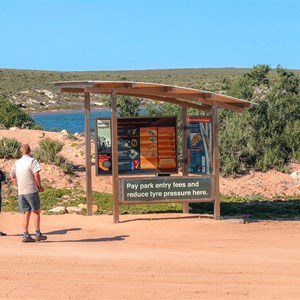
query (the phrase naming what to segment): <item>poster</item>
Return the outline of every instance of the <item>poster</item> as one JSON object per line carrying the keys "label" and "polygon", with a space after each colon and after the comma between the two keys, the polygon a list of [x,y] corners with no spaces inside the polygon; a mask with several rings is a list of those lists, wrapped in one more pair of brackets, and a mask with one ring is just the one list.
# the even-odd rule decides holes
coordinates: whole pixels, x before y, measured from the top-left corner
{"label": "poster", "polygon": [[[177,172],[177,141],[176,139],[177,121],[176,117],[130,117],[128,118],[118,118],[117,122],[118,142],[118,169],[120,174],[157,173],[172,173]],[[97,119],[96,133],[97,143],[97,175],[111,174],[112,170],[111,136],[110,119]]]}
{"label": "poster", "polygon": [[111,131],[110,120],[108,119],[97,119],[96,122],[96,130],[98,134],[97,137],[97,160],[98,172],[106,172],[111,171],[112,162],[111,151],[112,153],[111,144]]}
{"label": "poster", "polygon": [[188,162],[188,172],[195,174],[211,174],[212,152],[212,121],[210,117],[204,117],[196,116],[194,117],[189,117],[187,120],[188,127],[187,140]]}

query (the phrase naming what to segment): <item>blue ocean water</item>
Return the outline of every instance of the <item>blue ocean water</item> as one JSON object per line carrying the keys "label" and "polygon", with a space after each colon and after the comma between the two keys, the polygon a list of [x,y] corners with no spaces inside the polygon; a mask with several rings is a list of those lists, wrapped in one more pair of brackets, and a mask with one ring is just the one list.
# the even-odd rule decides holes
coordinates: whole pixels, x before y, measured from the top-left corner
{"label": "blue ocean water", "polygon": [[[35,123],[43,126],[44,130],[51,131],[60,131],[64,129],[73,134],[77,132],[79,133],[83,133],[85,128],[85,114],[84,110],[67,110],[65,111],[46,112],[38,113],[32,113],[31,116],[34,119]],[[91,128],[94,128],[95,118],[102,117],[110,117],[111,114],[109,109],[91,109],[90,118]]]}

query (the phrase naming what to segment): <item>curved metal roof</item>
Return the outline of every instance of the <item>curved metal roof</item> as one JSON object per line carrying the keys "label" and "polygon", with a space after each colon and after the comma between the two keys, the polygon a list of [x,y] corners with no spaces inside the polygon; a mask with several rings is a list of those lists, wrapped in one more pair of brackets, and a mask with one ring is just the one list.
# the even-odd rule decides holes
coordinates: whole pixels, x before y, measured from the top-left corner
{"label": "curved metal roof", "polygon": [[153,83],[121,81],[69,81],[65,82],[54,82],[54,86],[60,88],[61,92],[78,93],[95,93],[110,94],[114,92],[118,95],[122,95],[131,96],[167,102],[198,109],[206,111],[210,111],[212,107],[218,107],[240,112],[251,106],[251,103],[248,101],[212,92],[189,88]]}

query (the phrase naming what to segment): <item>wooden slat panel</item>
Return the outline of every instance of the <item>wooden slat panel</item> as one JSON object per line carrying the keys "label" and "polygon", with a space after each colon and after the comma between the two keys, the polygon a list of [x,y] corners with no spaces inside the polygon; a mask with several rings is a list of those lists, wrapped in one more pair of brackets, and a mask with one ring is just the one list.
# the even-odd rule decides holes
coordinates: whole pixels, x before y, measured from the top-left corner
{"label": "wooden slat panel", "polygon": [[[150,89],[145,91],[144,89],[130,89],[120,88],[116,89],[117,95],[126,95],[131,96],[151,99],[164,101],[166,102],[175,103],[175,99],[177,100],[179,105],[187,105],[196,108],[192,103],[196,104],[198,108],[200,105],[211,106],[215,105],[219,107],[229,109],[238,112],[242,112],[243,108],[239,106],[236,106],[231,103],[230,104],[216,101],[216,99],[212,98],[213,100],[201,98],[202,97],[197,97],[193,95],[181,95],[176,97],[176,95],[172,93],[162,92],[158,92],[155,90]],[[111,90],[107,89],[107,87],[103,88],[88,88],[87,91],[94,93],[99,93],[110,94]]]}

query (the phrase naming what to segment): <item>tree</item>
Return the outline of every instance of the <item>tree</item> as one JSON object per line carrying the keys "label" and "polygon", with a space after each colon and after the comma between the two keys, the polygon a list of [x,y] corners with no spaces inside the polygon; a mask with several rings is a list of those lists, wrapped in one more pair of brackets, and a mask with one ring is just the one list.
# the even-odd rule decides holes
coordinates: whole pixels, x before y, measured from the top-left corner
{"label": "tree", "polygon": [[22,110],[17,106],[11,103],[7,100],[3,98],[0,98],[0,124],[1,124],[7,128],[12,127],[27,128],[31,128],[35,125],[33,118],[26,113],[26,112]]}
{"label": "tree", "polygon": [[266,171],[273,168],[283,171],[285,170],[288,162],[292,160],[299,160],[300,156],[299,148],[300,144],[299,134],[300,112],[299,78],[293,72],[277,67],[275,76],[271,77],[270,74],[271,69],[268,66],[262,65],[256,67],[250,72],[235,80],[231,83],[229,83],[227,93],[236,97],[242,95],[251,97],[247,99],[253,103],[253,106],[242,114],[237,114],[230,111],[222,111],[220,114],[220,146],[221,166],[224,174],[232,174],[241,173],[250,168],[258,170]]}
{"label": "tree", "polygon": [[[119,96],[117,97],[118,109],[118,115],[122,117],[137,116],[139,115],[141,100],[138,98],[127,96]],[[104,100],[103,101],[105,106],[111,106],[111,99],[110,97],[108,98],[104,98]]]}
{"label": "tree", "polygon": [[141,101],[140,99],[132,97],[126,96],[120,96],[118,99],[118,111],[120,116],[125,117],[134,116],[138,116],[139,114],[139,108]]}

